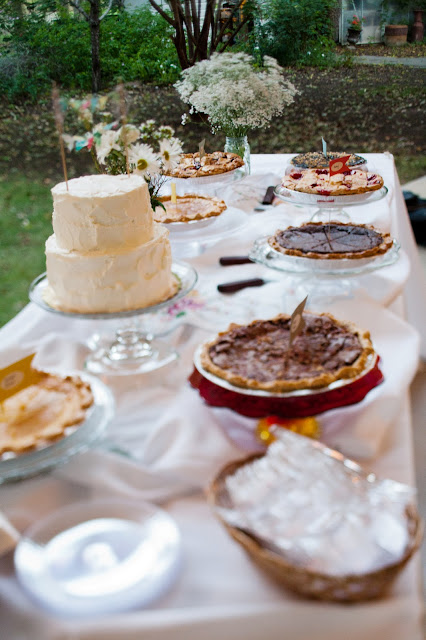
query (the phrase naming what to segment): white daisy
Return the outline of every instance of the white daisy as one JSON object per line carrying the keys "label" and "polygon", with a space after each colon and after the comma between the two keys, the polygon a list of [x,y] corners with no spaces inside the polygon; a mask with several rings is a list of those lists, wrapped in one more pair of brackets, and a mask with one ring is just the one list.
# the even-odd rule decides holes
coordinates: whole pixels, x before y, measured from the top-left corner
{"label": "white daisy", "polygon": [[133,125],[127,124],[120,128],[118,132],[118,136],[124,145],[124,139],[127,146],[137,141],[140,135],[139,129]]}
{"label": "white daisy", "polygon": [[149,145],[143,144],[135,144],[128,148],[129,163],[134,167],[134,173],[144,176],[148,173],[151,174],[159,173],[160,167],[157,156]]}
{"label": "white daisy", "polygon": [[109,130],[102,133],[100,144],[97,147],[96,152],[99,163],[104,165],[106,158],[113,149],[120,151],[120,147],[118,143],[118,131]]}
{"label": "white daisy", "polygon": [[164,140],[160,141],[160,155],[163,167],[166,171],[174,168],[178,164],[180,157],[182,153],[182,148],[181,144],[179,140],[175,138],[171,138]]}

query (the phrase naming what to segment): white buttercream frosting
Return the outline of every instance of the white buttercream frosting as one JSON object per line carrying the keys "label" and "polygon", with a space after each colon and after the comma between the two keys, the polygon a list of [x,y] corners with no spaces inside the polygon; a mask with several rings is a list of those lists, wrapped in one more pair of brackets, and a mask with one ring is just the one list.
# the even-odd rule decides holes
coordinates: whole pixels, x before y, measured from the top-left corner
{"label": "white buttercream frosting", "polygon": [[135,248],[152,238],[153,230],[153,216],[147,182],[140,176],[132,174],[115,176],[103,175],[90,175],[68,181],[68,190],[65,182],[57,184],[52,190],[54,207],[53,216],[53,226],[58,246],[69,251],[97,251],[105,253],[111,250]]}
{"label": "white buttercream frosting", "polygon": [[56,234],[49,237],[46,243],[46,260],[49,286],[46,292],[46,302],[52,306],[67,311],[86,313],[125,311],[150,306],[171,297],[176,292],[178,285],[171,271],[172,258],[167,229],[160,224],[153,223],[153,238],[135,248],[106,253],[70,251],[58,245]]}

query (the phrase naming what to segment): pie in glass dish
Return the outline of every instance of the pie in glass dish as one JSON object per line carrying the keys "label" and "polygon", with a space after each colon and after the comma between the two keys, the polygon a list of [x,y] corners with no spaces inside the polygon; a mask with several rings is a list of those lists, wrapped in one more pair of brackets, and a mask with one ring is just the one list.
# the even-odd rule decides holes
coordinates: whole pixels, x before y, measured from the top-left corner
{"label": "pie in glass dish", "polygon": [[372,172],[366,172],[359,169],[352,169],[343,173],[334,174],[330,176],[329,168],[325,169],[307,169],[295,170],[285,176],[282,182],[282,186],[290,190],[311,194],[326,196],[344,196],[361,194],[377,190],[383,187],[384,183],[383,178],[377,174]]}
{"label": "pie in glass dish", "polygon": [[324,389],[337,380],[351,380],[363,374],[370,364],[372,358],[375,354],[368,331],[362,330],[352,323],[338,320],[330,314],[305,312],[303,316],[305,325],[301,333],[296,336],[290,348],[290,315],[281,314],[269,320],[257,320],[247,325],[230,325],[227,331],[221,333],[212,341],[203,345],[200,357],[201,365],[204,370],[238,387],[251,390],[262,390],[273,393],[282,393],[302,389]]}
{"label": "pie in glass dish", "polygon": [[163,196],[159,198],[165,208],[164,210],[160,205],[156,207],[154,213],[154,221],[161,223],[190,222],[198,220],[202,220],[218,216],[225,211],[227,207],[224,201],[219,198],[194,194],[186,194],[185,196],[176,196],[176,203],[172,202],[171,195]]}
{"label": "pie in glass dish", "polygon": [[86,419],[87,410],[94,404],[94,398],[89,384],[77,376],[62,377],[47,373],[42,373],[41,379],[35,384],[29,386],[10,396],[0,404],[0,455],[7,453],[19,454],[44,447],[63,437],[69,427],[77,427]]}
{"label": "pie in glass dish", "polygon": [[268,241],[272,248],[282,254],[322,260],[339,259],[362,259],[385,254],[393,245],[393,240],[389,234],[379,231],[372,226],[361,224],[333,222],[328,223],[322,222],[308,222],[297,227],[291,226],[283,230],[278,230]]}
{"label": "pie in glass dish", "polygon": [[182,154],[176,167],[166,172],[166,175],[175,178],[191,178],[212,176],[227,173],[243,166],[244,162],[241,157],[236,154],[230,152],[216,151],[216,152],[204,154],[200,161],[200,156],[199,152],[194,153]]}

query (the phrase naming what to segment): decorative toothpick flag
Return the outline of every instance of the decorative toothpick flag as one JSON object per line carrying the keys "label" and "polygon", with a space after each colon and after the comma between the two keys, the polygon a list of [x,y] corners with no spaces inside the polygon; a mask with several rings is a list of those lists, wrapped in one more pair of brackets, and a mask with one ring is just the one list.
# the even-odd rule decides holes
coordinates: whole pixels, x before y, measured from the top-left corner
{"label": "decorative toothpick flag", "polygon": [[176,187],[176,183],[175,182],[171,182],[171,202],[176,205],[177,203]]}
{"label": "decorative toothpick flag", "polygon": [[43,377],[42,373],[31,366],[32,361],[36,354],[34,353],[0,370],[0,402],[29,386],[38,382]]}
{"label": "decorative toothpick flag", "polygon": [[329,173],[330,177],[336,174],[342,173],[346,171],[351,171],[347,164],[347,163],[351,155],[347,155],[336,159],[329,162]]}
{"label": "decorative toothpick flag", "polygon": [[327,144],[323,137],[322,139],[322,144],[323,154],[327,159]]}
{"label": "decorative toothpick flag", "polygon": [[59,91],[55,83],[53,83],[52,94],[52,100],[56,127],[58,135],[59,140],[61,157],[62,165],[67,192],[69,190],[68,183],[67,171],[65,153],[63,135],[63,114],[60,101]]}
{"label": "decorative toothpick flag", "polygon": [[295,339],[302,331],[305,326],[305,322],[303,318],[303,313],[306,303],[308,296],[306,296],[304,300],[296,307],[291,316],[290,325],[290,337],[289,346],[291,347]]}
{"label": "decorative toothpick flag", "polygon": [[199,147],[199,156],[200,162],[205,153],[205,139],[204,139],[200,142]]}

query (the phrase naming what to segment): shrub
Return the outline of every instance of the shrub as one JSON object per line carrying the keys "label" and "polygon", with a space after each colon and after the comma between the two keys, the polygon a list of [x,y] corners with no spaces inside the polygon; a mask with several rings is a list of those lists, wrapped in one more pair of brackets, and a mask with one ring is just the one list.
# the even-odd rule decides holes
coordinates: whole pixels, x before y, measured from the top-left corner
{"label": "shrub", "polygon": [[259,28],[259,44],[263,53],[275,57],[281,65],[287,65],[295,63],[304,64],[313,64],[319,66],[328,66],[332,60],[334,44],[332,37],[332,29],[331,11],[336,5],[336,0],[299,0],[295,2],[291,0],[267,0],[264,9],[264,21]]}
{"label": "shrub", "polygon": [[[47,21],[44,16],[34,12],[12,22],[2,47],[2,62],[0,66],[0,91],[12,99],[20,96],[35,98],[44,92],[50,91],[52,81],[56,81],[63,89],[91,91],[91,52],[89,27],[85,21],[72,15],[57,16],[55,20]],[[144,8],[133,13],[121,12],[106,17],[101,24],[100,52],[103,88],[107,87],[121,79],[125,81],[139,81],[160,84],[168,84],[177,80],[180,70],[175,49],[170,37],[170,29],[161,17]]]}

